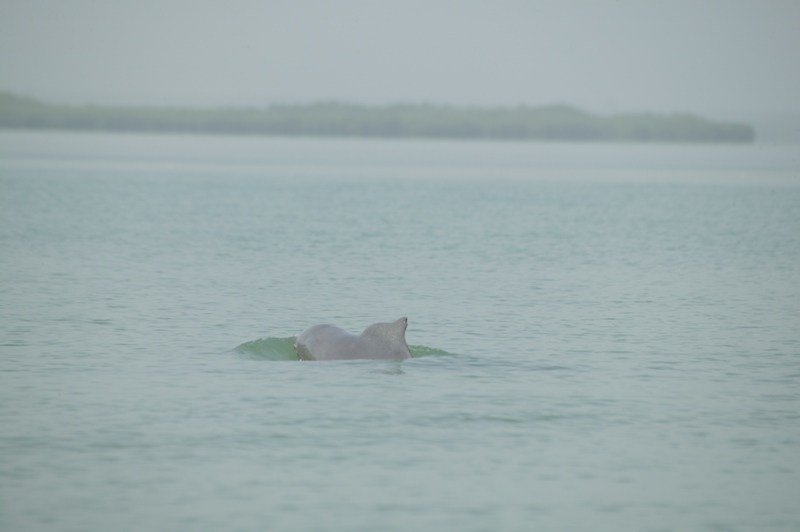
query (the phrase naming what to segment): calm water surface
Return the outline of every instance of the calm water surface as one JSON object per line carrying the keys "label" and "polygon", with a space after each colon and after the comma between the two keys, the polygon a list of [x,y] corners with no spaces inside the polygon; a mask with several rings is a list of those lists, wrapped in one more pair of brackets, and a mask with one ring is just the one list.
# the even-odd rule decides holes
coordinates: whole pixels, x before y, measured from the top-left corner
{"label": "calm water surface", "polygon": [[[800,150],[797,146],[676,146],[434,142],[7,133],[0,133],[0,530],[7,531],[496,530],[671,530],[794,531],[800,528]],[[407,315],[414,358],[403,363],[372,361],[317,363],[295,361],[291,338],[312,323],[332,322],[352,331]]]}

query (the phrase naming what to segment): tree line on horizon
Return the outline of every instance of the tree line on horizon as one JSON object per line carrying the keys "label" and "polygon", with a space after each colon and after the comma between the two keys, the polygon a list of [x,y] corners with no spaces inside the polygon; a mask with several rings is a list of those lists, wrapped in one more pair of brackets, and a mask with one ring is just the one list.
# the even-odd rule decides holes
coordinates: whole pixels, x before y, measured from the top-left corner
{"label": "tree line on horizon", "polygon": [[540,140],[549,141],[692,142],[753,142],[755,129],[749,124],[714,122],[692,114],[621,114],[604,116],[596,115],[565,105],[534,107],[524,106],[500,108],[460,107],[425,104],[403,104],[373,107],[335,102],[324,102],[305,105],[277,105],[266,108],[226,108],[210,109],[155,107],[74,106],[48,104],[34,99],[6,92],[0,94],[0,128],[17,129],[46,129],[87,131],[187,133],[407,138]]}

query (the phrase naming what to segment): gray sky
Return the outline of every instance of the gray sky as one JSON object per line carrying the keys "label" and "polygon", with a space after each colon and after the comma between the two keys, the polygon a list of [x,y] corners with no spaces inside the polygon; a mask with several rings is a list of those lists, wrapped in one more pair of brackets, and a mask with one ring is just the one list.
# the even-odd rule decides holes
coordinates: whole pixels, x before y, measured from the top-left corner
{"label": "gray sky", "polygon": [[672,0],[521,1],[413,0],[391,1],[145,0],[0,0],[0,88],[58,102],[71,103],[265,106],[274,103],[299,103],[330,99],[372,104],[407,102],[495,105],[568,103],[596,112],[649,111],[687,111],[722,117],[750,116],[754,113],[800,112],[800,1]]}

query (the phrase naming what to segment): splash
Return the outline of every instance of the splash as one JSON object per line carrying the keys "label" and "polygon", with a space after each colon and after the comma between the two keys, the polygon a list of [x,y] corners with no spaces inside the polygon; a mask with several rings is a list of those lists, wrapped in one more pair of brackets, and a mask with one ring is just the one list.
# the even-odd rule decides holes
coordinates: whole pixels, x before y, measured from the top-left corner
{"label": "splash", "polygon": [[241,344],[234,349],[235,352],[243,357],[255,360],[270,360],[274,361],[285,360],[299,360],[294,345],[295,337],[281,338],[271,338],[263,338]]}
{"label": "splash", "polygon": [[[294,347],[296,337],[278,338],[268,337],[246,342],[236,347],[233,351],[242,357],[254,360],[268,360],[272,361],[289,360],[300,360]],[[413,358],[418,358],[432,356],[452,356],[453,354],[443,350],[420,345],[409,345],[409,350]]]}
{"label": "splash", "polygon": [[430,356],[454,356],[454,354],[441,349],[433,348],[421,345],[409,345],[409,351],[411,352],[412,358],[418,358]]}

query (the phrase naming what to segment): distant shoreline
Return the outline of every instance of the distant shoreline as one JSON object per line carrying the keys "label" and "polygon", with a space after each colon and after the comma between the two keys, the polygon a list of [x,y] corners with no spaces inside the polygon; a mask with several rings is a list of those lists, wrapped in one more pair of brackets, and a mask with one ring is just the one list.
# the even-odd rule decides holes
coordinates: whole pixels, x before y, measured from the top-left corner
{"label": "distant shoreline", "polygon": [[10,93],[0,93],[0,129],[173,133],[198,133],[244,135],[458,139],[605,142],[743,143],[755,141],[755,129],[749,124],[716,122],[691,114],[636,114],[596,115],[565,105],[534,107],[521,106],[512,108],[458,107],[421,104],[372,107],[332,102],[303,105],[281,105],[262,109],[248,108],[228,108],[206,109],[154,107],[80,106],[55,105]]}

